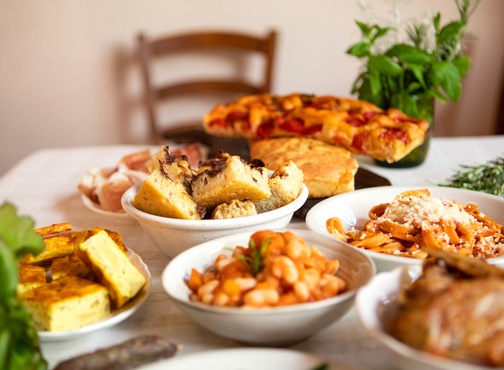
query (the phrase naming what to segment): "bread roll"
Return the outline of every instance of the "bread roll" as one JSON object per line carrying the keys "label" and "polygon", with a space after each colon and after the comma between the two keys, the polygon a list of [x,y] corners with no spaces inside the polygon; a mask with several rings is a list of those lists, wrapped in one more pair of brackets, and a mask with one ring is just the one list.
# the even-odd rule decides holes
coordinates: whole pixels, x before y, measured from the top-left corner
{"label": "bread roll", "polygon": [[236,200],[236,199],[229,202],[220,204],[214,210],[212,214],[212,219],[226,219],[256,215],[257,211],[254,203],[250,200]]}
{"label": "bread roll", "polygon": [[290,161],[287,165],[279,168],[272,174],[268,181],[272,194],[269,198],[256,203],[257,212],[260,213],[266,212],[283,206],[290,203],[298,197],[303,183],[303,172],[298,168],[294,162]]}
{"label": "bread roll", "polygon": [[152,161],[148,165],[151,172],[139,189],[132,203],[134,207],[144,212],[159,216],[181,219],[186,219],[197,220],[202,218],[198,205],[191,196],[191,183],[196,173],[191,169],[186,157],[181,155],[170,155],[167,147],[162,147],[153,157]]}
{"label": "bread roll", "polygon": [[238,156],[232,156],[226,153],[219,153],[221,154],[204,163],[198,171],[197,177],[192,183],[192,194],[194,199],[198,205],[209,208],[214,208],[220,204],[229,202],[235,199],[240,200],[248,199],[255,202],[269,198],[271,193],[268,183],[268,171],[265,167],[251,165],[244,161]]}
{"label": "bread roll", "polygon": [[348,150],[313,139],[302,137],[282,137],[251,141],[250,146],[250,157],[262,160],[269,169],[275,170],[289,161],[293,162],[302,170],[304,177],[304,182],[309,191],[309,198],[322,198],[354,190],[354,180],[358,167],[358,163]]}

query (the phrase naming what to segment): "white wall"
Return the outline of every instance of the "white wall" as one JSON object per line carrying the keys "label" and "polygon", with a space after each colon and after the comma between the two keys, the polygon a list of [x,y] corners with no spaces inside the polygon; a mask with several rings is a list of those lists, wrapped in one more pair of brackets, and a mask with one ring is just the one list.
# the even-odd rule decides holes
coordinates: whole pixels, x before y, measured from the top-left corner
{"label": "white wall", "polygon": [[[146,141],[145,121],[139,102],[140,86],[138,72],[132,55],[137,32],[142,30],[151,35],[196,28],[237,28],[246,31],[263,32],[274,26],[280,33],[274,92],[280,94],[298,91],[310,93],[349,96],[350,88],[359,68],[358,60],[344,54],[348,46],[359,39],[359,32],[354,23],[355,19],[366,19],[354,0],[254,0],[1,0],[0,8],[0,175],[23,157],[39,148],[124,143],[142,143]],[[477,38],[470,44],[474,62],[469,75],[465,80],[462,98],[458,104],[437,107],[436,135],[469,135],[492,134],[504,72],[504,0],[483,0],[470,22],[469,29]],[[403,0],[403,18],[422,17],[430,10],[441,10],[445,21],[456,18],[457,12],[454,2],[433,0]],[[375,15],[385,21],[390,17],[391,0],[368,0]]]}

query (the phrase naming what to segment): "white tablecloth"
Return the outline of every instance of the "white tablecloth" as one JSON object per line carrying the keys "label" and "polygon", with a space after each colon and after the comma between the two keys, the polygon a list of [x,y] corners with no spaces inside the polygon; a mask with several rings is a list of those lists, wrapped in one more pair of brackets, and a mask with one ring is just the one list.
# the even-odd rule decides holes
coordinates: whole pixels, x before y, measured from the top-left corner
{"label": "white tablecloth", "polygon": [[[44,149],[34,153],[20,162],[0,179],[0,202],[9,201],[17,207],[20,214],[29,215],[35,219],[37,227],[65,221],[69,221],[75,230],[82,230],[96,226],[117,231],[123,236],[126,245],[140,255],[153,275],[151,292],[145,303],[129,318],[112,328],[96,332],[78,339],[61,342],[48,342],[41,345],[43,353],[51,368],[64,359],[121,342],[136,335],[149,333],[161,335],[183,346],[176,356],[215,349],[241,347],[239,343],[219,337],[194,324],[171,304],[160,283],[160,276],[169,259],[158,250],[142,231],[138,224],[132,219],[115,219],[92,212],[83,205],[77,186],[85,172],[90,168],[114,166],[123,155],[145,148],[137,146],[99,146],[93,147]],[[504,136],[448,138],[433,138],[428,158],[422,166],[409,169],[389,169],[375,166],[370,158],[358,157],[360,165],[389,179],[393,185],[420,186],[433,185],[444,182],[463,164],[472,165],[486,162],[504,154]],[[394,369],[394,362],[387,350],[365,332],[353,309],[341,320],[304,342],[291,348],[312,353],[340,363],[363,369]],[[303,222],[298,219],[291,223],[292,227],[301,228],[305,227]]]}

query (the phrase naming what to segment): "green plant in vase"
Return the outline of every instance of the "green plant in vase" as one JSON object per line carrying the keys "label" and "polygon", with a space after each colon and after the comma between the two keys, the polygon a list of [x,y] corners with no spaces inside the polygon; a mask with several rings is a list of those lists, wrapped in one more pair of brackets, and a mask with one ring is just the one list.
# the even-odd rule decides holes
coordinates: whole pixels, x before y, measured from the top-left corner
{"label": "green plant in vase", "polygon": [[470,16],[478,6],[479,0],[454,0],[459,12],[460,18],[441,26],[441,13],[438,12],[428,19],[405,27],[407,42],[393,41],[399,39],[400,27],[383,27],[377,24],[370,24],[358,21],[356,23],[362,34],[362,39],[348,48],[347,53],[364,61],[363,71],[357,76],[352,87],[352,94],[357,93],[359,99],[371,102],[384,109],[393,107],[402,110],[405,114],[427,120],[431,126],[424,144],[414,150],[406,157],[395,163],[377,162],[378,164],[391,167],[411,167],[423,163],[427,154],[434,121],[434,104],[437,99],[445,104],[448,99],[457,103],[461,94],[461,78],[469,72],[470,58],[462,54],[463,48],[462,42],[466,35],[466,28]]}

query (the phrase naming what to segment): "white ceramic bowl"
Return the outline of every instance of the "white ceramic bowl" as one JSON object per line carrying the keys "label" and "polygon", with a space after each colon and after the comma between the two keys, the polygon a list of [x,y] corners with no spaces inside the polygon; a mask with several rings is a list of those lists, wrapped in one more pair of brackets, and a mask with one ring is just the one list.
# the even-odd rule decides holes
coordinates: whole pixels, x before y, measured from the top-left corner
{"label": "white ceramic bowl", "polygon": [[424,370],[428,369],[437,370],[463,370],[490,369],[437,356],[415,349],[403,343],[387,333],[386,328],[390,319],[397,308],[397,295],[404,285],[408,284],[414,280],[420,275],[422,270],[420,266],[403,266],[390,271],[377,274],[367,285],[359,290],[356,299],[356,306],[358,317],[367,331],[390,350],[400,368],[410,370]]}
{"label": "white ceramic bowl", "polygon": [[[376,205],[393,201],[396,196],[402,192],[415,189],[428,188],[432,196],[453,199],[461,203],[475,202],[481,211],[501,224],[504,224],[504,198],[484,193],[464,189],[444,187],[385,186],[358,190],[331,197],[315,205],[308,213],[306,217],[306,222],[308,229],[325,236],[331,236],[326,227],[326,220],[332,217],[338,217],[341,221],[346,232],[353,226],[359,229],[369,220],[368,214],[370,209]],[[415,265],[422,265],[422,260],[412,258],[396,256],[369,251],[359,248],[364,253],[373,259],[377,267],[378,272],[388,271],[400,266]],[[489,264],[504,265],[504,257],[497,257],[486,260]]]}
{"label": "white ceramic bowl", "polygon": [[221,220],[186,220],[156,216],[139,210],[131,204],[141,184],[140,183],[127,190],[122,197],[122,206],[128,214],[137,220],[145,232],[160,250],[170,257],[174,257],[183,251],[197,244],[220,237],[250,230],[269,229],[281,229],[287,227],[293,215],[305,202],[308,196],[308,191],[304,183],[298,197],[290,203],[277,209],[252,216]]}
{"label": "white ceramic bowl", "polygon": [[340,277],[346,281],[349,287],[348,291],[335,297],[316,302],[279,307],[252,309],[229,307],[217,307],[189,301],[190,291],[184,282],[188,278],[192,268],[202,271],[213,264],[217,255],[223,253],[230,255],[236,245],[247,245],[252,232],[241,233],[213,240],[194,247],[182,253],[171,261],[162,274],[162,284],[168,295],[181,311],[198,324],[219,335],[247,344],[271,346],[281,346],[290,345],[304,340],[338,320],[352,306],[357,290],[369,282],[375,272],[374,262],[362,253],[342,243],[335,243],[330,239],[306,230],[289,230],[302,238],[310,245],[319,248],[326,257],[331,259],[338,258],[341,263]]}

